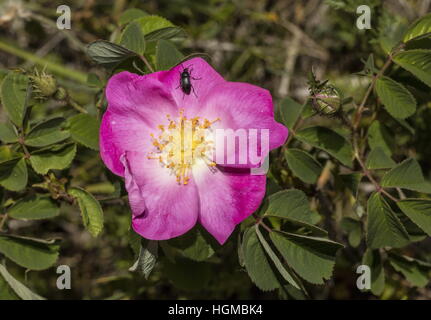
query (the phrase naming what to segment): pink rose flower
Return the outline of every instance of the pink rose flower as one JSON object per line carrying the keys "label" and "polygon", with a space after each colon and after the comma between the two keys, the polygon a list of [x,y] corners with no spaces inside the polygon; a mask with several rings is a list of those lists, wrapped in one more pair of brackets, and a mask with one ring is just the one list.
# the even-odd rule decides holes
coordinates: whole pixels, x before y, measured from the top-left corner
{"label": "pink rose flower", "polygon": [[[248,132],[269,132],[267,147],[256,134],[246,136],[248,144],[255,144],[263,159],[271,149],[277,148],[286,141],[288,129],[274,120],[272,97],[268,91],[250,84],[226,81],[202,58],[194,58],[172,69],[141,76],[127,72],[118,73],[109,80],[106,90],[108,108],[103,117],[100,132],[100,150],[103,161],[112,172],[124,178],[133,215],[132,222],[133,229],[144,238],[155,240],[164,240],[183,235],[198,222],[223,245],[238,224],[257,210],[265,194],[266,176],[251,174],[251,168],[260,166],[250,159],[249,152],[238,146],[239,142],[226,148],[226,156],[221,159],[215,155],[225,151],[225,145],[214,138],[214,133],[220,129],[244,130]],[[180,86],[180,75],[184,67],[190,67],[193,89],[190,94],[185,94]],[[233,156],[237,158],[246,155],[246,160],[227,164],[226,157]]]}

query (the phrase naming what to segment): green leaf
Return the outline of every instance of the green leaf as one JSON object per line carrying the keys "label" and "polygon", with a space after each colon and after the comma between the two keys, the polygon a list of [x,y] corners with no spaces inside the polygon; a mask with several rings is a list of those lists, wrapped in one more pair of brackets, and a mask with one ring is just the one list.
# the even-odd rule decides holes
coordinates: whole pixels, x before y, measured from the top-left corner
{"label": "green leaf", "polygon": [[431,193],[431,184],[425,180],[422,171],[418,162],[414,159],[407,159],[402,162],[396,166],[384,175],[381,181],[381,184],[383,187],[402,188],[420,192]]}
{"label": "green leaf", "polygon": [[304,106],[298,103],[290,97],[285,97],[287,98],[282,99],[279,105],[279,109],[283,123],[287,126],[289,130],[292,130],[294,125],[300,116],[302,112]]}
{"label": "green leaf", "polygon": [[26,109],[27,91],[29,84],[29,78],[21,73],[11,71],[7,75],[3,80],[1,87],[1,101],[12,122],[19,127],[21,126],[23,121]]}
{"label": "green leaf", "polygon": [[187,35],[183,29],[176,27],[166,27],[151,32],[146,35],[145,38],[148,42],[149,41],[168,40],[177,37],[186,37]]}
{"label": "green leaf", "polygon": [[414,114],[416,110],[416,101],[413,96],[404,86],[388,77],[382,77],[376,80],[376,90],[378,95],[386,109],[393,117],[397,118],[404,119]]}
{"label": "green leaf", "polygon": [[20,158],[16,159],[12,159],[0,163],[0,185],[9,190],[14,191],[19,191],[23,189],[27,185],[28,177],[28,173],[26,164],[24,158]]}
{"label": "green leaf", "polygon": [[421,49],[410,50],[401,52],[396,55],[393,59],[394,62],[399,65],[403,68],[410,72],[430,87],[431,87],[431,50]]}
{"label": "green leaf", "polygon": [[400,44],[407,29],[406,21],[400,16],[391,15],[390,18],[386,11],[384,15],[379,16],[378,29],[378,39],[380,44],[382,48],[386,54],[390,54],[395,47]]}
{"label": "green leaf", "polygon": [[382,169],[393,168],[396,164],[394,160],[387,154],[385,152],[383,148],[381,147],[377,147],[373,149],[372,149],[367,158],[366,163],[366,168],[369,169]]}
{"label": "green leaf", "polygon": [[341,226],[346,233],[348,234],[348,238],[349,244],[353,247],[358,247],[361,241],[362,235],[362,226],[361,222],[355,219],[348,217],[344,217],[341,221]]}
{"label": "green leaf", "polygon": [[415,38],[423,36],[430,36],[431,30],[431,14],[428,14],[420,18],[410,25],[408,29],[404,35],[403,40],[405,42],[409,41]]}
{"label": "green leaf", "polygon": [[407,231],[389,205],[382,197],[379,193],[375,193],[368,199],[368,203],[367,244],[370,249],[382,248],[387,246],[397,248],[402,247],[408,244],[410,240]]}
{"label": "green leaf", "polygon": [[393,140],[393,136],[388,132],[385,126],[378,121],[374,121],[371,125],[368,131],[368,140],[371,150],[379,147],[383,149],[383,150],[387,155],[391,155],[392,151],[395,147],[395,144]]}
{"label": "green leaf", "polygon": [[244,235],[242,244],[246,269],[251,279],[261,290],[266,291],[274,290],[279,287],[279,282],[276,276],[260,242],[254,228],[248,228]]}
{"label": "green leaf", "polygon": [[128,9],[122,13],[119,19],[119,23],[120,25],[124,25],[134,20],[147,16],[148,14],[142,10],[135,8],[130,8],[132,9]]}
{"label": "green leaf", "polygon": [[139,24],[136,22],[131,22],[127,26],[123,32],[121,37],[120,44],[124,47],[140,55],[144,54],[145,48],[145,42],[144,35]]}
{"label": "green leaf", "polygon": [[139,269],[147,280],[156,264],[158,256],[158,241],[149,240],[144,247],[141,243],[138,257],[134,265],[128,270],[133,272]]}
{"label": "green leaf", "polygon": [[86,83],[91,87],[93,87],[97,88],[102,89],[104,85],[102,81],[97,74],[93,73],[88,73]]}
{"label": "green leaf", "polygon": [[428,283],[430,278],[429,273],[431,269],[431,264],[406,256],[397,254],[390,252],[389,256],[389,260],[391,265],[396,271],[401,272],[406,279],[414,286],[421,287],[425,287]]}
{"label": "green leaf", "polygon": [[315,284],[322,284],[327,280],[331,278],[335,261],[337,250],[343,247],[342,245],[329,239],[305,236],[284,232],[276,231],[270,233],[270,237],[275,246],[287,262],[295,271],[300,276],[309,282]]}
{"label": "green leaf", "polygon": [[40,123],[33,128],[31,130],[25,139],[25,144],[29,146],[36,147],[42,147],[57,143],[67,139],[70,135],[69,131],[64,129],[65,123],[65,119],[61,117],[57,117]]}
{"label": "green leaf", "polygon": [[198,227],[195,227],[184,235],[168,240],[168,244],[173,247],[180,250],[181,254],[185,257],[197,261],[203,261],[207,259],[213,255],[215,251],[209,240],[205,237],[202,228]]}
{"label": "green leaf", "polygon": [[259,240],[268,256],[269,256],[274,265],[283,278],[290,284],[296,288],[301,290],[301,285],[294,279],[294,275],[292,271],[289,270],[287,266],[285,267],[274,252],[261,233],[258,224],[256,224],[255,227],[255,231]]}
{"label": "green leaf", "polygon": [[90,58],[95,62],[107,68],[112,68],[116,66],[125,60],[137,54],[124,47],[108,41],[102,40],[97,40],[87,45],[87,53]]}
{"label": "green leaf", "polygon": [[307,143],[315,147],[323,150],[327,152],[335,158],[345,165],[350,167],[352,164],[352,156],[353,152],[352,147],[348,141],[345,138],[334,131],[325,127],[317,126],[303,129],[296,133],[295,137],[299,140],[303,142]]}
{"label": "green leaf", "polygon": [[363,257],[362,264],[366,265],[370,268],[371,274],[371,292],[375,295],[379,296],[383,292],[385,285],[385,275],[381,256],[379,250],[373,250],[367,249]]}
{"label": "green leaf", "polygon": [[79,114],[70,118],[69,117],[69,122],[71,135],[72,139],[81,144],[94,150],[99,150],[99,134],[100,122],[95,118],[87,114]]}
{"label": "green leaf", "polygon": [[30,162],[33,168],[37,173],[42,174],[46,174],[50,170],[62,170],[68,167],[72,162],[75,156],[76,152],[76,144],[67,144],[63,145],[57,145],[47,150],[43,150],[34,152],[30,157]]}
{"label": "green leaf", "polygon": [[316,115],[316,112],[313,106],[313,99],[310,98],[304,103],[303,108],[301,113],[301,117],[304,119],[306,119]]}
{"label": "green leaf", "polygon": [[[300,231],[306,235],[314,236],[319,237],[327,237],[328,235],[327,231],[312,224],[301,221],[296,220],[288,217],[282,216],[284,217],[268,214],[266,214],[263,216],[270,219],[275,218],[281,219],[284,222],[283,227],[288,229],[288,231],[296,231],[294,232]],[[316,223],[314,220],[312,223]]]}
{"label": "green leaf", "polygon": [[12,207],[7,210],[8,215],[14,219],[33,220],[51,218],[59,215],[59,208],[54,201],[50,198],[46,196],[38,195],[31,195],[16,202]]}
{"label": "green leaf", "polygon": [[14,291],[11,287],[1,275],[1,270],[0,272],[0,300],[19,300],[20,298]]}
{"label": "green leaf", "polygon": [[285,190],[275,193],[268,197],[268,207],[266,208],[265,215],[269,215],[284,218],[282,217],[292,218],[292,219],[311,224],[312,222],[312,212],[310,209],[308,200],[304,192],[296,189],[291,189],[289,190]]}
{"label": "green leaf", "polygon": [[423,240],[427,238],[427,234],[420,228],[406,215],[401,212],[396,212],[397,215],[401,222],[404,226],[409,235],[410,241],[413,242],[418,242]]}
{"label": "green leaf", "polygon": [[7,283],[17,296],[23,300],[44,300],[46,299],[38,295],[32,291],[16,279],[8,272],[4,265],[0,264],[0,278],[3,278],[6,283]]}
{"label": "green leaf", "polygon": [[158,42],[156,54],[157,66],[157,70],[166,70],[170,69],[182,61],[183,55],[172,43],[166,40],[159,40]]}
{"label": "green leaf", "polygon": [[320,175],[322,169],[320,163],[315,160],[312,156],[305,152],[299,149],[293,149],[291,148],[285,151],[285,157],[288,165],[292,172],[303,181],[310,184],[315,183]]}
{"label": "green leaf", "polygon": [[0,138],[1,142],[5,143],[5,144],[9,143],[13,143],[18,141],[18,135],[13,125],[9,122],[4,122],[6,123],[0,123]]}
{"label": "green leaf", "polygon": [[103,225],[104,221],[103,212],[99,202],[89,193],[82,189],[74,187],[69,189],[68,192],[70,195],[77,199],[80,208],[84,226],[88,230],[90,234],[94,237],[98,236],[103,229]]}
{"label": "green leaf", "polygon": [[0,235],[0,252],[5,255],[5,256],[19,265],[25,268],[33,270],[43,270],[48,268],[56,262],[59,254],[59,246],[58,241],[53,240],[47,241],[39,239],[30,238],[7,235]]}
{"label": "green leaf", "polygon": [[420,228],[424,231],[431,237],[431,200],[425,199],[408,199],[397,202],[398,207],[401,209],[404,214],[408,216],[410,220],[411,220]]}
{"label": "green leaf", "polygon": [[169,279],[170,279],[175,286],[181,289],[189,291],[194,291],[201,290],[207,286],[209,282],[212,278],[214,272],[211,267],[211,264],[204,262],[198,262],[183,258],[175,259],[175,262],[171,262],[168,260],[164,260],[163,270],[163,274]]}
{"label": "green leaf", "polygon": [[146,36],[151,33],[157,30],[163,29],[169,27],[175,27],[175,25],[173,24],[168,20],[162,17],[155,15],[148,15],[146,16],[136,20],[140,25],[143,33]]}
{"label": "green leaf", "polygon": [[359,172],[355,172],[357,173],[345,174],[340,174],[339,177],[341,180],[343,184],[352,194],[355,198],[357,198],[359,185],[363,177],[363,174]]}

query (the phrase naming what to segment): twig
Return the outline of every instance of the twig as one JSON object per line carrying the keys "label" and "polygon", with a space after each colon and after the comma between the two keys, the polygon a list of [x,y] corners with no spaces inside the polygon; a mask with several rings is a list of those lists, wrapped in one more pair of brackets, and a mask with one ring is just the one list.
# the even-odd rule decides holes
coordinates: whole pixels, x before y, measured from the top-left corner
{"label": "twig", "polygon": [[8,218],[8,214],[4,214],[2,220],[0,222],[0,232],[4,231],[3,230],[3,228]]}
{"label": "twig", "polygon": [[391,65],[392,61],[392,55],[389,55],[384,65],[377,74],[373,77],[372,81],[365,94],[362,101],[357,110],[354,117],[353,123],[353,127],[356,132],[358,129],[366,103],[369,97],[375,86],[377,80],[383,75],[387,68]]}
{"label": "twig", "polygon": [[26,160],[27,159],[29,159],[31,155],[26,146],[24,143],[24,139],[25,139],[23,135],[22,135],[18,138],[18,142],[22,148],[24,152]]}
{"label": "twig", "polygon": [[280,84],[278,91],[279,97],[283,97],[289,94],[290,85],[291,79],[291,75],[293,75],[295,63],[297,59],[300,47],[300,33],[295,31],[293,34],[293,37],[291,41],[286,41],[286,59],[285,61],[283,75],[281,79]]}
{"label": "twig", "polygon": [[[85,52],[85,45],[76,37],[74,35],[70,30],[60,30],[60,32],[64,34],[64,35],[70,42],[70,43],[81,51]],[[53,30],[58,30],[57,23],[47,18],[42,15],[34,13],[32,13],[32,17],[36,20],[40,22],[42,24],[44,24]]]}
{"label": "twig", "polygon": [[86,109],[85,110],[82,106],[81,107],[78,103],[68,96],[67,101],[67,103],[71,105],[73,108],[81,113],[88,113]]}
{"label": "twig", "polygon": [[151,65],[145,57],[146,56],[140,55],[139,57],[144,63],[148,69],[149,69],[151,73],[155,72]]}
{"label": "twig", "polygon": [[7,43],[2,39],[0,37],[0,50],[8,53],[28,61],[30,61],[35,64],[44,67],[51,72],[60,76],[71,79],[83,84],[87,84],[87,75],[79,71],[67,68],[62,65],[43,58],[11,45]]}
{"label": "twig", "polygon": [[[41,58],[45,57],[50,51],[54,48],[65,38],[65,34],[60,32],[56,34],[47,42],[40,48],[34,54]],[[24,63],[22,67],[25,69],[27,69],[34,65],[36,63],[33,61],[28,61]]]}
{"label": "twig", "polygon": [[255,218],[256,222],[256,224],[258,224],[262,226],[263,228],[269,232],[272,232],[273,230],[263,222],[263,218],[259,216],[255,213],[253,213],[253,217]]}
{"label": "twig", "polygon": [[362,169],[363,172],[367,177],[374,185],[376,188],[377,192],[379,192],[385,195],[392,200],[392,201],[397,202],[400,200],[393,196],[384,189],[374,178],[371,173],[366,167],[364,163],[360,157],[356,149],[355,151],[355,156]]}
{"label": "twig", "polygon": [[392,63],[393,54],[397,52],[403,48],[405,44],[401,44],[391,52],[388,57],[383,66],[379,71],[373,78],[360,104],[355,113],[353,121],[352,143],[354,150],[354,154],[363,172],[367,177],[374,185],[377,191],[385,195],[392,200],[396,202],[399,200],[386,191],[374,178],[371,173],[366,167],[362,159],[361,151],[360,153],[359,148],[359,135],[358,131],[360,124],[363,112],[368,99],[372,92],[378,79],[383,76],[384,73]]}
{"label": "twig", "polygon": [[297,34],[299,35],[301,40],[305,45],[309,46],[312,51],[316,51],[312,54],[316,55],[317,52],[319,57],[322,61],[327,61],[329,58],[329,53],[315,41],[305,32],[299,27],[293,23],[285,20],[279,23],[279,25],[286,29],[293,34]]}

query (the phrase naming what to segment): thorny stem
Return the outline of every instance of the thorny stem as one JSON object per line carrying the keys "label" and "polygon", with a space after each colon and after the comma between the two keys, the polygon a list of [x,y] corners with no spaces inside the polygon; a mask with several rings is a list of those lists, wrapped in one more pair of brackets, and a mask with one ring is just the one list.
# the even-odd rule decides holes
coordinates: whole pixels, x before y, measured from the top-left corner
{"label": "thorny stem", "polygon": [[387,59],[383,66],[379,71],[373,78],[371,83],[366,92],[354,116],[353,123],[352,142],[354,150],[354,154],[363,172],[367,177],[374,185],[377,191],[383,194],[395,202],[400,200],[393,196],[384,189],[374,178],[371,173],[366,167],[362,159],[361,153],[359,150],[359,145],[358,139],[359,133],[358,131],[363,112],[365,110],[365,106],[375,86],[378,79],[383,76],[384,73],[389,67],[392,63],[393,54],[403,48],[403,43],[393,51],[393,52],[389,54]]}
{"label": "thorny stem", "polygon": [[374,178],[371,173],[366,167],[364,163],[360,157],[356,149],[355,151],[355,155],[357,160],[361,167],[363,172],[367,177],[374,185],[376,187],[377,191],[383,194],[392,200],[392,201],[397,202],[400,200],[396,198],[386,191]]}
{"label": "thorny stem", "polygon": [[354,117],[353,126],[353,127],[356,132],[359,126],[366,103],[369,97],[375,86],[377,80],[383,75],[387,68],[391,65],[392,61],[392,55],[390,54],[384,65],[378,73],[373,77],[372,81],[365,94],[361,103],[358,108],[356,113]]}

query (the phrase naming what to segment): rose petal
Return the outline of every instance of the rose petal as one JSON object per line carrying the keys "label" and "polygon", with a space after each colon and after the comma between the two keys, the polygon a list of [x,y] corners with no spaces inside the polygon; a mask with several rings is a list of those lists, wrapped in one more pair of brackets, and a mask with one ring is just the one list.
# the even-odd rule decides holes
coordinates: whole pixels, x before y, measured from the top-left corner
{"label": "rose petal", "polygon": [[[251,157],[254,153],[262,159],[267,155],[269,151],[282,145],[286,141],[288,134],[288,129],[284,126],[274,120],[274,115],[272,98],[269,91],[253,85],[245,83],[225,82],[214,87],[211,92],[202,103],[202,107],[197,115],[209,119],[221,118],[214,126],[215,129],[231,129],[238,134],[241,129],[245,134],[245,138],[247,141],[242,144],[243,148],[239,146],[239,140],[225,151],[224,150],[226,143],[220,143],[224,140],[217,140],[216,148],[218,153],[225,154],[225,160],[216,162],[221,165],[235,167],[256,167],[260,165]],[[230,163],[226,161],[226,156],[231,156],[234,152],[235,163]],[[264,139],[268,139],[266,145]],[[247,160],[241,162],[241,158]]]}
{"label": "rose petal", "polygon": [[120,176],[124,176],[124,167],[120,160],[120,156],[127,151],[141,151],[150,150],[152,141],[150,134],[154,130],[148,128],[146,124],[136,118],[117,115],[108,110],[103,116],[101,124],[99,144],[101,157],[107,167],[114,173]]}
{"label": "rose petal", "polygon": [[158,73],[141,76],[131,73],[125,71],[117,74],[110,78],[106,88],[106,95],[108,103],[108,110],[114,114],[129,117],[134,117],[143,122],[150,128],[156,128],[160,121],[166,119],[166,115],[178,116],[178,109],[172,96],[163,83],[157,79]]}
{"label": "rose petal", "polygon": [[[184,109],[186,117],[193,117],[195,113],[199,110],[202,104],[202,100],[209,94],[216,85],[226,82],[221,75],[216,72],[203,58],[192,58],[167,71],[158,73],[158,78],[172,94],[178,106]],[[185,68],[189,68],[191,77],[192,91],[189,95],[185,94],[180,87],[181,73]]]}
{"label": "rose petal", "polygon": [[213,172],[204,164],[200,164],[193,168],[193,177],[198,189],[200,202],[199,221],[205,229],[215,237],[221,245],[223,244],[234,230],[235,226],[248,217],[257,210],[265,194],[266,179],[265,175],[250,175],[249,169],[227,169],[220,168]]}
{"label": "rose petal", "polygon": [[195,225],[197,220],[199,207],[199,198],[196,186],[191,178],[187,185],[181,185],[176,182],[176,177],[170,174],[169,170],[160,166],[158,160],[148,159],[144,153],[136,152],[127,152],[125,156],[127,167],[125,177],[127,189],[129,193],[129,199],[133,214],[132,221],[133,230],[145,238],[153,240],[164,240],[179,236],[185,233]]}
{"label": "rose petal", "polygon": [[108,103],[108,108],[102,119],[100,134],[100,151],[102,159],[110,170],[116,174],[122,176],[124,175],[124,168],[118,157],[128,151],[146,151],[151,144],[151,140],[150,133],[157,131],[157,125],[167,123],[166,115],[177,116],[178,110],[172,97],[161,82],[157,80],[157,75],[141,76],[127,72],[122,72],[113,76],[109,81],[106,90],[106,95]]}

